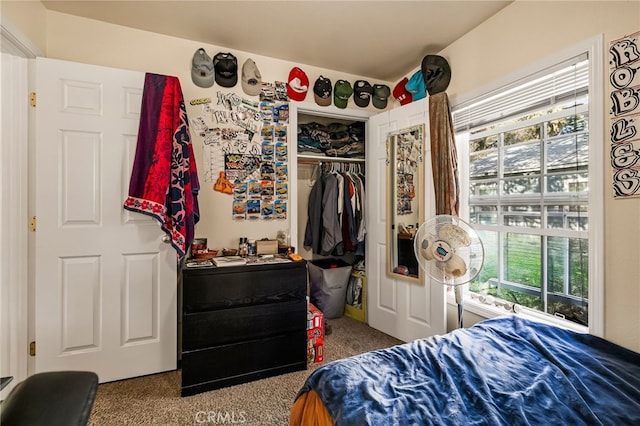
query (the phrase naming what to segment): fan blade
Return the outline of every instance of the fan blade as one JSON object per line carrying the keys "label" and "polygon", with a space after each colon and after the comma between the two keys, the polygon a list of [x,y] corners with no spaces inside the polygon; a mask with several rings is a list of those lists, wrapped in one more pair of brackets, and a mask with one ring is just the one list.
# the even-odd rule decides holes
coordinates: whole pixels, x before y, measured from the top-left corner
{"label": "fan blade", "polygon": [[461,277],[465,275],[467,271],[467,267],[466,263],[463,258],[454,253],[445,264],[444,268],[447,275],[452,277],[457,278]]}
{"label": "fan blade", "polygon": [[442,224],[439,230],[439,238],[447,242],[451,247],[455,249],[461,247],[468,247],[471,243],[471,239],[467,232],[458,225],[451,223]]}
{"label": "fan blade", "polygon": [[429,261],[433,260],[434,259],[433,252],[433,245],[434,241],[430,238],[426,238],[428,239],[423,239],[421,246],[420,253],[422,257]]}

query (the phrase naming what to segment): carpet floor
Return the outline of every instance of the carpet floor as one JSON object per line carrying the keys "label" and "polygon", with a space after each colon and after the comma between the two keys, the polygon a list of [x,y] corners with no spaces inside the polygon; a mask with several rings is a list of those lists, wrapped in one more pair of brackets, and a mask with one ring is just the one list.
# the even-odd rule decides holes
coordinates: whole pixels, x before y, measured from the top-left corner
{"label": "carpet floor", "polygon": [[[186,397],[180,397],[180,370],[103,384],[99,385],[96,398],[89,422],[89,426],[116,425],[161,425],[234,424],[268,426],[288,425],[289,413],[295,397],[305,380],[319,365],[313,364],[305,371],[294,372]],[[344,317],[327,321],[331,329],[331,335],[324,336],[324,364],[335,360],[402,343],[398,340],[351,318]]]}

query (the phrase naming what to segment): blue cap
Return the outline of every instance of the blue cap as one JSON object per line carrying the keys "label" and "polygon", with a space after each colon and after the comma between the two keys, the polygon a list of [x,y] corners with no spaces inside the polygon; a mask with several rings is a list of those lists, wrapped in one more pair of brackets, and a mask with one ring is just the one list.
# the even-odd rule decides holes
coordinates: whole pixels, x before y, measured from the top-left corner
{"label": "blue cap", "polygon": [[418,70],[410,77],[408,81],[405,85],[405,89],[412,94],[412,100],[415,101],[426,97],[426,89],[423,74],[421,70]]}

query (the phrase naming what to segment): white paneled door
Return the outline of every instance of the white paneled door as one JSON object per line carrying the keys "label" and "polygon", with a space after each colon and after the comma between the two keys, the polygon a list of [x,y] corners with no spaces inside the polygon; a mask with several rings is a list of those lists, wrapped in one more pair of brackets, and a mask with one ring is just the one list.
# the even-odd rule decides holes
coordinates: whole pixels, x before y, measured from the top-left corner
{"label": "white paneled door", "polygon": [[368,319],[371,326],[397,338],[407,341],[438,334],[443,334],[446,330],[446,318],[445,287],[437,282],[433,282],[421,271],[423,282],[418,284],[391,278],[386,274],[386,245],[387,219],[391,208],[386,201],[386,189],[387,161],[386,138],[389,132],[399,130],[423,123],[426,124],[425,158],[423,163],[425,168],[425,187],[423,195],[424,203],[420,208],[424,209],[424,217],[429,218],[435,213],[429,137],[428,102],[426,98],[389,111],[370,117],[368,124],[367,147],[367,187],[372,189],[367,191],[368,202],[367,225],[367,269]]}
{"label": "white paneled door", "polygon": [[136,146],[144,73],[38,58],[36,62],[36,132],[34,158],[36,228],[32,254],[35,270],[35,304],[36,372],[59,370],[87,370],[96,372],[101,382],[105,382],[176,369],[177,323],[176,251],[163,241],[163,233],[156,222],[146,216],[126,211],[121,207],[125,199]]}

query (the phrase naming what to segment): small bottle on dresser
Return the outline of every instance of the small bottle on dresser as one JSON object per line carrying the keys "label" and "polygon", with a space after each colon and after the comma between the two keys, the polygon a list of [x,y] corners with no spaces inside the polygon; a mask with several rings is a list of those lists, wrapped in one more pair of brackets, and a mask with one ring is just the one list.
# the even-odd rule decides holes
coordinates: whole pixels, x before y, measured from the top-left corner
{"label": "small bottle on dresser", "polygon": [[248,245],[247,238],[245,237],[241,237],[239,241],[238,254],[239,256],[243,257],[247,257],[248,255]]}

